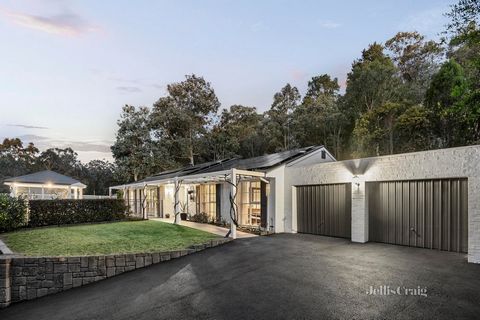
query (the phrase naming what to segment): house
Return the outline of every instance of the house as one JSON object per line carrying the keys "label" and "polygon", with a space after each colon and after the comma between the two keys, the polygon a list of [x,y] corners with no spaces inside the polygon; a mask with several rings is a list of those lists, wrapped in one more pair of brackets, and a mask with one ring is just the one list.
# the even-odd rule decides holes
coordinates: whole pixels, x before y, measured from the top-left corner
{"label": "house", "polygon": [[31,200],[38,199],[83,199],[83,191],[86,187],[86,185],[72,178],[55,172],[50,170],[46,170],[21,176],[9,178],[4,180],[4,184],[9,186],[11,191],[11,196],[24,196]]}
{"label": "house", "polygon": [[[134,214],[144,217],[164,217],[168,216],[179,218],[174,212],[184,212],[190,215],[205,213],[211,221],[231,223],[231,215],[237,216],[238,225],[248,227],[256,227],[275,232],[284,232],[284,222],[285,218],[283,214],[284,174],[286,166],[303,166],[315,163],[335,161],[334,157],[322,146],[315,146],[286,151],[268,155],[245,159],[235,158],[210,162],[164,172],[133,183],[111,187],[110,190],[122,190],[127,205]],[[235,194],[236,213],[231,213],[231,194]]]}
{"label": "house", "polygon": [[[230,216],[237,218],[239,225],[263,228],[273,232],[300,233],[347,238],[356,243],[374,242],[466,253],[469,262],[480,263],[480,161],[480,145],[409,153],[342,161],[336,161],[324,147],[313,147],[293,150],[251,159],[233,159],[203,164],[162,173],[135,183],[114,188],[122,189],[132,211],[148,216],[159,216],[187,210],[191,213],[206,212],[212,220],[231,222]],[[232,224],[232,236],[235,237],[236,226]]]}

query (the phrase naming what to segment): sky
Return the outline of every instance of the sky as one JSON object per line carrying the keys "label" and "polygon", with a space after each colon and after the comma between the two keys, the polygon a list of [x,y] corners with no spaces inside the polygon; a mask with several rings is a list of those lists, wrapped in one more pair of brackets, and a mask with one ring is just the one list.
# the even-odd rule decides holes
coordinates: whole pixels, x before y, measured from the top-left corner
{"label": "sky", "polygon": [[0,138],[19,137],[26,142],[32,141],[42,150],[51,147],[73,147],[83,162],[95,159],[113,160],[109,149],[115,138],[118,119],[123,105],[150,106],[166,93],[166,84],[183,80],[186,73],[200,75],[212,84],[223,108],[236,104],[252,106],[263,112],[270,107],[274,93],[288,83],[298,87],[303,94],[311,76],[327,73],[338,78],[343,88],[353,60],[359,58],[361,51],[374,41],[384,42],[400,31],[418,31],[431,39],[437,39],[447,20],[443,15],[454,1],[434,0],[348,0],[329,1],[235,0],[172,0],[168,1],[88,0],[0,0]]}

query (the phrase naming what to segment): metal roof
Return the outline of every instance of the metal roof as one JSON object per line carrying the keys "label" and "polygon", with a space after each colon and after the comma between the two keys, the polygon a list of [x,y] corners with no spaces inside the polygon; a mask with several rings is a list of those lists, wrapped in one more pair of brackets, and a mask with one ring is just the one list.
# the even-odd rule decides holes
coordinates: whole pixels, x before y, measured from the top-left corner
{"label": "metal roof", "polygon": [[233,168],[245,170],[266,170],[279,165],[290,162],[322,148],[324,146],[316,146],[312,147],[299,148],[281,152],[262,156],[244,159],[232,159],[223,162],[215,166],[211,166],[196,173],[205,173],[231,169]]}
{"label": "metal roof", "polygon": [[146,178],[136,182],[137,183],[147,182],[152,181],[161,180],[189,175],[198,173],[203,172],[210,172],[205,170],[212,168],[220,168],[213,171],[217,171],[221,170],[221,165],[225,162],[232,160],[230,159],[225,159],[223,160],[213,161],[191,166],[184,167],[172,170],[165,171],[155,175]]}
{"label": "metal roof", "polygon": [[58,173],[50,170],[42,171],[30,174],[9,178],[4,180],[4,182],[19,183],[47,184],[60,185],[70,185],[79,184],[83,185],[81,182],[72,178]]}
{"label": "metal roof", "polygon": [[271,168],[297,159],[305,155],[320,149],[324,146],[313,146],[311,147],[299,148],[263,156],[244,159],[240,158],[234,158],[208,162],[192,166],[189,166],[163,172],[146,178],[134,183],[143,183],[160,180],[170,179],[196,174],[209,173],[231,169],[252,170],[267,170]]}

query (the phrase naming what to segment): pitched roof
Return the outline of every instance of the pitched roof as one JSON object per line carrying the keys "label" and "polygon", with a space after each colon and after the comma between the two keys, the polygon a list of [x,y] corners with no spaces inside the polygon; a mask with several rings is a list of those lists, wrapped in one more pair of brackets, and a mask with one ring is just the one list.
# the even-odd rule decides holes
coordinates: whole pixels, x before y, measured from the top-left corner
{"label": "pitched roof", "polygon": [[[165,171],[155,175],[146,178],[137,182],[145,182],[158,180],[162,179],[166,179],[184,176],[191,174],[199,173],[210,168],[215,168],[225,162],[230,161],[230,159],[224,159],[226,160],[221,160],[203,163],[192,166],[189,166],[171,170]],[[213,171],[218,171],[217,169]]]}
{"label": "pitched roof", "polygon": [[226,170],[229,170],[233,168],[247,170],[267,170],[276,166],[293,161],[305,155],[320,149],[324,146],[313,146],[311,147],[300,148],[262,156],[244,159],[240,158],[234,158],[215,161],[200,164],[162,172],[144,179],[136,182],[137,183],[147,182],[167,179],[171,179],[177,177],[181,177],[193,174],[209,173]]}
{"label": "pitched roof", "polygon": [[47,170],[34,173],[16,177],[9,178],[4,180],[4,182],[28,183],[41,184],[45,184],[50,183],[54,185],[68,185],[81,184],[81,182],[72,178],[58,173],[50,170]]}
{"label": "pitched roof", "polygon": [[290,162],[310,153],[322,148],[324,146],[315,146],[311,147],[299,148],[281,152],[267,155],[244,159],[238,158],[228,160],[221,163],[216,166],[207,168],[196,173],[205,173],[231,169],[233,168],[247,170],[266,170],[282,164]]}

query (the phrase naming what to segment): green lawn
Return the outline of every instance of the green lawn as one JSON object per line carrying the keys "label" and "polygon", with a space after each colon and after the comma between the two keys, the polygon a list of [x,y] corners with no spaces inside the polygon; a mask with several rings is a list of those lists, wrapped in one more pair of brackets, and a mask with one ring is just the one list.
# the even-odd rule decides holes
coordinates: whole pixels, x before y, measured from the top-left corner
{"label": "green lawn", "polygon": [[136,253],[184,249],[193,244],[203,243],[219,236],[202,231],[182,226],[156,221],[132,221],[78,226],[55,227],[43,228],[0,234],[2,239],[13,252],[29,256],[52,256],[63,255],[68,256],[125,253]]}

